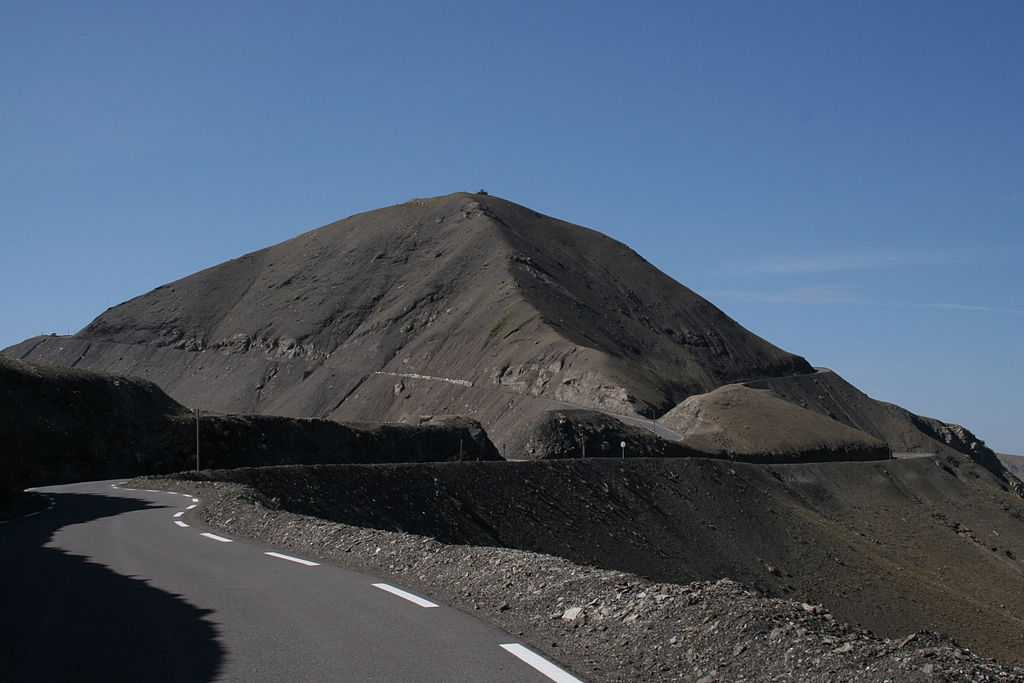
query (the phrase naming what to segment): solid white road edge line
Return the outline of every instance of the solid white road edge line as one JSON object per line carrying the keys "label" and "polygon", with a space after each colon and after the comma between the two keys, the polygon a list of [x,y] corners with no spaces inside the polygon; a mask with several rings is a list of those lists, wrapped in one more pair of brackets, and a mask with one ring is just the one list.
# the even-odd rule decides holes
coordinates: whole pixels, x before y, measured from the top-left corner
{"label": "solid white road edge line", "polygon": [[516,643],[500,644],[500,647],[504,649],[547,677],[557,683],[583,683],[582,681],[523,646]]}
{"label": "solid white road edge line", "polygon": [[191,510],[197,507],[197,504],[192,504],[185,509],[187,510]]}
{"label": "solid white road edge line", "polygon": [[312,567],[315,566],[319,566],[319,563],[314,562],[274,552],[265,552],[264,554],[268,556],[297,563],[303,565]]}
{"label": "solid white road edge line", "polygon": [[184,515],[184,511],[180,511],[175,513],[174,513],[173,517],[175,518],[179,518]]}
{"label": "solid white road edge line", "polygon": [[178,526],[184,528],[188,528],[189,526],[188,524],[181,521],[177,521],[173,522]]}
{"label": "solid white road edge line", "polygon": [[425,608],[431,608],[439,606],[430,601],[400,589],[385,583],[374,583],[373,586],[381,590],[388,592],[411,602]]}
{"label": "solid white road edge line", "polygon": [[216,535],[211,533],[204,532],[200,534],[200,535],[210,539],[225,543],[229,543],[233,541],[227,538]]}

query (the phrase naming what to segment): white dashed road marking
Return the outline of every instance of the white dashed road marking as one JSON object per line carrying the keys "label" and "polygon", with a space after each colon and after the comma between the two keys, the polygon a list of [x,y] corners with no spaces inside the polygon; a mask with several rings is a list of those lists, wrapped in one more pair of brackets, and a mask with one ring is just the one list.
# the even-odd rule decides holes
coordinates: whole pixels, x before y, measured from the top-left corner
{"label": "white dashed road marking", "polygon": [[307,566],[319,566],[319,563],[314,562],[274,552],[266,552],[263,554],[276,558],[289,561]]}
{"label": "white dashed road marking", "polygon": [[582,683],[582,681],[523,646],[515,643],[501,644],[500,647],[504,649],[547,677],[557,683]]}
{"label": "white dashed road marking", "polygon": [[[556,683],[583,683],[582,681],[519,643],[509,643],[499,645],[505,650]],[[392,594],[424,608],[438,607],[438,605],[424,598],[385,583],[373,583],[373,587]],[[267,550],[264,555],[310,567],[320,566],[319,563]],[[232,543],[232,539],[203,531],[202,536],[223,543]],[[179,511],[173,514],[175,525],[184,528],[189,528],[188,524],[177,519],[184,515],[184,511]],[[155,493],[166,493],[188,497],[188,494],[168,491],[147,490],[144,492]],[[192,504],[185,509],[191,510],[197,507],[200,499],[191,497]],[[48,509],[53,507],[55,501],[50,497]],[[30,517],[40,513],[35,512],[25,516]],[[112,488],[119,489],[119,485],[111,484]],[[126,491],[134,491],[137,489],[120,489]]]}
{"label": "white dashed road marking", "polygon": [[393,594],[420,606],[426,608],[431,608],[439,606],[430,601],[400,589],[385,583],[374,583],[373,586],[379,589]]}

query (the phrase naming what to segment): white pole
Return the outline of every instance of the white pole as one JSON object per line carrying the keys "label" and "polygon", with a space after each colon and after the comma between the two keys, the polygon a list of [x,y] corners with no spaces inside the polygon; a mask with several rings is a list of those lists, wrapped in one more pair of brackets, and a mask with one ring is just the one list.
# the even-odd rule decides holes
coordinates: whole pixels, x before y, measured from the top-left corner
{"label": "white pole", "polygon": [[195,407],[196,442],[196,472],[200,472],[200,433],[199,429],[200,415],[200,409]]}
{"label": "white pole", "polygon": [[622,456],[623,460],[625,457],[625,453],[626,443],[627,442],[623,441],[619,444],[622,450]]}

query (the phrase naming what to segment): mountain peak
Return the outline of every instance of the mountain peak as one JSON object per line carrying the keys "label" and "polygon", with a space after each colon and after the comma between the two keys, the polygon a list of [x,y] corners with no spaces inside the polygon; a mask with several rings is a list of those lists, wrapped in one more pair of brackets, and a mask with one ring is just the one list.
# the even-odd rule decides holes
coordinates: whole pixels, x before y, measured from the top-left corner
{"label": "mountain peak", "polygon": [[361,213],[165,285],[106,311],[75,337],[40,341],[27,354],[36,359],[143,376],[158,382],[180,402],[217,410],[354,419],[404,421],[426,413],[462,413],[483,421],[499,442],[521,428],[517,416],[572,405],[631,415],[659,416],[687,397],[741,379],[811,372],[809,364],[747,331],[703,298],[654,268],[625,245],[598,232],[562,221],[491,194],[457,192]]}

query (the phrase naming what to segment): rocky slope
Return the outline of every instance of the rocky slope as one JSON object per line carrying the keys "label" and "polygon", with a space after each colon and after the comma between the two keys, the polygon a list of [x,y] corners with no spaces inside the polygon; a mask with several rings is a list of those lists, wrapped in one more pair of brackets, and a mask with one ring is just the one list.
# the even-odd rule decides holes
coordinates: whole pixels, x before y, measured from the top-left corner
{"label": "rocky slope", "polygon": [[524,420],[555,408],[580,407],[651,416],[660,415],[690,395],[741,379],[811,372],[809,364],[750,333],[705,300],[662,273],[624,245],[597,232],[549,217],[496,197],[459,193],[360,214],[169,284],[110,309],[73,337],[36,337],[6,351],[9,355],[27,360],[134,375],[154,381],[181,403],[218,411],[382,421],[416,420],[422,414],[463,414],[481,420],[494,440],[512,454],[522,450]]}
{"label": "rocky slope", "polygon": [[1007,470],[1019,478],[1024,477],[1024,456],[999,453],[998,457],[1000,461]]}
{"label": "rocky slope", "polygon": [[[464,594],[466,606],[496,617],[532,604],[539,612],[518,629],[564,623],[553,654],[558,657],[576,629],[584,629],[577,647],[590,642],[595,660],[669,664],[676,673],[694,674],[678,656],[725,639],[730,649],[702,662],[704,674],[669,680],[696,680],[713,668],[717,657],[733,662],[728,653],[741,644],[781,658],[796,641],[769,648],[778,622],[743,633],[732,612],[706,613],[685,628],[671,622],[688,619],[685,583],[730,577],[765,594],[824,606],[839,619],[899,641],[917,630],[943,631],[978,653],[1008,662],[1024,663],[1024,564],[1024,501],[1005,491],[988,471],[959,455],[898,461],[775,465],[754,465],[696,458],[474,463],[238,469],[189,477],[202,487],[207,521],[230,530],[351,562],[420,582],[428,590]],[[638,588],[629,600],[612,599],[599,582],[587,581],[575,589],[572,576],[549,576],[535,564],[517,565],[495,547],[563,557],[576,565],[576,576],[597,577],[601,570],[642,576],[663,585]],[[787,680],[835,680],[810,664],[820,653],[779,665]],[[218,486],[244,485],[247,514],[235,503],[217,504],[210,495]],[[763,680],[744,667],[718,672],[721,679]],[[571,623],[560,621],[564,609],[582,608]],[[681,601],[660,605],[653,595],[679,595]],[[824,650],[847,649],[845,635]],[[853,642],[856,653],[872,650],[868,642]],[[615,647],[615,657],[597,657],[608,647]],[[643,641],[649,628],[659,637],[654,641]],[[805,631],[805,646],[820,642]],[[800,639],[799,627],[798,623],[787,633]],[[309,522],[291,526],[299,514]]]}
{"label": "rocky slope", "polygon": [[890,457],[885,441],[783,399],[766,389],[755,389],[742,385],[727,385],[707,393],[691,397],[658,420],[661,424],[678,432],[684,445],[696,450],[715,454],[772,460],[875,460]]}
{"label": "rocky slope", "polygon": [[599,458],[680,457],[707,456],[708,454],[661,437],[665,432],[657,433],[647,428],[624,422],[615,416],[591,410],[567,409],[549,411],[536,417],[525,439],[524,450],[525,459]]}
{"label": "rocky slope", "polygon": [[[152,383],[144,380],[74,369],[37,366],[0,357],[0,498],[8,497],[28,486],[182,470],[195,466],[195,421],[192,415]],[[200,427],[202,467],[225,467],[296,463],[378,462],[416,462],[453,459],[499,459],[499,455],[477,422],[461,418],[436,419],[413,425],[340,424],[332,421],[261,416],[203,415]]]}
{"label": "rocky slope", "polygon": [[1024,485],[1019,478],[1007,470],[992,450],[980,439],[963,426],[917,415],[899,406],[871,398],[831,370],[821,369],[812,374],[754,380],[745,383],[746,387],[771,390],[774,394],[808,410],[813,411],[884,441],[896,453],[963,454],[985,467],[1019,495],[1024,495]]}
{"label": "rocky slope", "polygon": [[278,504],[251,487],[234,484],[159,479],[138,481],[136,486],[186,491],[203,499],[195,514],[206,524],[296,552],[381,576],[391,576],[396,583],[495,623],[592,683],[701,683],[759,681],[889,683],[898,682],[969,683],[1024,681],[1024,669],[987,660],[936,633],[925,631],[885,639],[842,622],[821,605],[770,597],[730,580],[678,584],[653,582],[628,573],[575,564],[558,557],[507,548],[445,544],[424,536],[348,525],[277,509]]}

